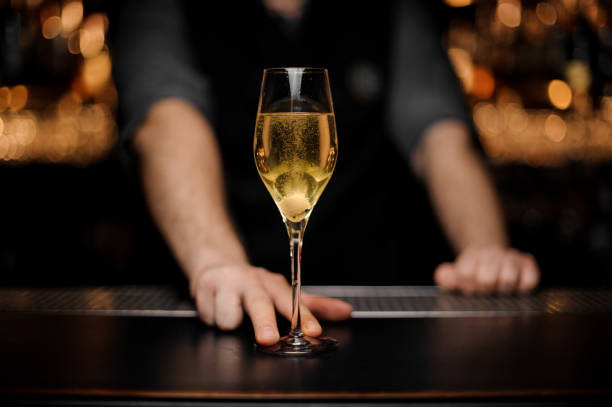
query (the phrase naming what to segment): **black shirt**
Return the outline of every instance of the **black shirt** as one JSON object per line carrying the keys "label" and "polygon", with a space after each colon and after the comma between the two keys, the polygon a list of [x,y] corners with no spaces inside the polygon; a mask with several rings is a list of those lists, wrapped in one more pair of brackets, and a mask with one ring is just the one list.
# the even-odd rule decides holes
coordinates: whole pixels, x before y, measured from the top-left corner
{"label": "black shirt", "polygon": [[439,120],[452,118],[469,121],[462,95],[442,48],[434,19],[424,3],[412,1],[382,2],[375,7],[367,1],[309,1],[299,21],[288,21],[271,15],[260,2],[182,2],[157,0],[127,2],[118,23],[114,51],[123,144],[129,145],[129,138],[154,103],[168,97],[181,98],[195,105],[214,125],[222,154],[230,208],[253,263],[280,273],[289,268],[287,235],[278,212],[256,172],[252,154],[252,142],[262,69],[273,66],[315,66],[328,68],[336,116],[339,144],[338,164],[330,182],[313,212],[305,235],[303,261],[305,283],[430,283],[434,265],[446,255],[423,190],[413,177],[408,166],[409,157],[427,126]]}

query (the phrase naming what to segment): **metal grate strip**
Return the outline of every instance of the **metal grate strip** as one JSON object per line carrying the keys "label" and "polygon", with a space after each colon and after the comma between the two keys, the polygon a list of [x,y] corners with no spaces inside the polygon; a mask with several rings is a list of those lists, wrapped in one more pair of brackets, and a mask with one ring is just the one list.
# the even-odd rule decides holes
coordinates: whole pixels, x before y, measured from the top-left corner
{"label": "metal grate strip", "polygon": [[502,296],[465,296],[442,292],[435,287],[357,287],[327,286],[325,287],[312,287],[310,293],[343,299],[354,306],[353,317],[364,318],[397,317],[479,316],[530,314],[588,313],[612,312],[612,290],[598,289],[581,290],[559,289],[547,289],[532,295]]}
{"label": "metal grate strip", "polygon": [[[526,314],[593,313],[612,312],[612,290],[602,289],[579,290],[561,289],[546,289],[532,295],[518,296],[464,296],[441,292],[435,287],[414,287],[313,286],[304,288],[306,292],[340,298],[350,303],[354,307],[353,318],[381,318],[486,316]],[[158,316],[193,317],[197,315],[192,301],[170,287],[154,286],[122,286],[118,287],[25,288],[0,288],[0,312],[20,312]]]}
{"label": "metal grate strip", "polygon": [[0,311],[59,313],[79,313],[125,315],[195,316],[197,313],[191,301],[187,298],[182,297],[178,292],[168,287],[156,286],[123,286],[119,287],[82,287],[60,288],[0,288]]}

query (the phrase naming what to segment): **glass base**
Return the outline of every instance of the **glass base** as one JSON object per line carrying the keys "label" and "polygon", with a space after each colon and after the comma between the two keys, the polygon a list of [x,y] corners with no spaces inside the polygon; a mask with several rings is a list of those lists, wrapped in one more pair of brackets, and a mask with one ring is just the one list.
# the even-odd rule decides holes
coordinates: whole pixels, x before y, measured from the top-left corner
{"label": "glass base", "polygon": [[335,339],[327,337],[316,337],[304,336],[297,338],[287,336],[283,336],[278,343],[268,346],[262,346],[258,344],[255,344],[256,349],[262,352],[283,357],[303,357],[314,356],[318,354],[335,350],[338,348],[338,343]]}

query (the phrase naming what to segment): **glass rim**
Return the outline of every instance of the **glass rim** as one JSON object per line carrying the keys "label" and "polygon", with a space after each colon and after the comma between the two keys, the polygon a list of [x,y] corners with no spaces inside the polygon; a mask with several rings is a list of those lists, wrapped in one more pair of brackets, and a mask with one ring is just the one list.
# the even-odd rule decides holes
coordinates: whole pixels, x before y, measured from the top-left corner
{"label": "glass rim", "polygon": [[300,70],[304,72],[315,73],[327,73],[327,68],[311,67],[306,67],[290,66],[288,67],[276,67],[264,68],[264,73],[285,73],[291,70]]}

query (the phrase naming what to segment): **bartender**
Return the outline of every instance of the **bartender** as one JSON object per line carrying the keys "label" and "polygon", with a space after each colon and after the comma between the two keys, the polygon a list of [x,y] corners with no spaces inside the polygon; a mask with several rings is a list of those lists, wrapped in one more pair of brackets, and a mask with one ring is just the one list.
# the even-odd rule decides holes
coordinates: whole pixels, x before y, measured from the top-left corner
{"label": "bartender", "polygon": [[[258,344],[273,344],[279,340],[275,312],[291,317],[291,290],[282,274],[287,268],[287,237],[278,213],[256,172],[252,155],[252,140],[262,69],[275,66],[312,66],[329,68],[340,149],[335,173],[310,220],[304,249],[303,280],[308,284],[359,283],[418,284],[433,280],[441,287],[466,293],[509,293],[530,291],[539,283],[539,269],[533,257],[510,247],[500,206],[473,134],[463,96],[442,49],[433,15],[425,2],[393,1],[375,5],[367,1],[267,0],[245,2],[135,1],[125,3],[115,28],[115,78],[118,89],[123,146],[135,156],[150,212],[188,279],[202,321],[228,331],[239,326],[246,311],[252,322]],[[322,332],[317,319],[340,320],[350,317],[351,307],[340,300],[303,295],[302,328],[307,335],[316,336]],[[456,256],[443,263],[444,251],[437,239],[438,224]]]}

